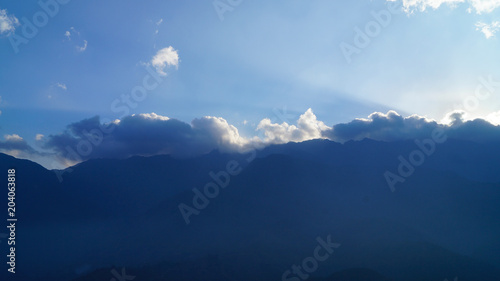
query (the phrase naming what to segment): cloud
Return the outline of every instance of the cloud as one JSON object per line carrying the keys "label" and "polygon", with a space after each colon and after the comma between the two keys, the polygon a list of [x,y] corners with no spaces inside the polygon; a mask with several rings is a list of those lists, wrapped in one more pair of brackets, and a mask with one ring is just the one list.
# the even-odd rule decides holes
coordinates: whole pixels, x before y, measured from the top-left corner
{"label": "cloud", "polygon": [[4,140],[0,140],[0,152],[20,159],[26,159],[45,165],[48,169],[59,168],[57,169],[65,168],[69,165],[59,164],[64,161],[59,159],[57,155],[53,154],[54,153],[41,152],[35,149],[26,142],[22,137],[17,134],[12,134],[10,135],[4,135]]}
{"label": "cloud", "polygon": [[179,56],[177,50],[176,50],[171,46],[169,46],[169,47],[159,50],[156,55],[152,58],[151,62],[152,66],[156,68],[156,70],[160,75],[165,76],[167,75],[165,71],[165,68],[170,66],[174,66],[177,68],[179,64]]}
{"label": "cloud", "polygon": [[102,157],[109,158],[124,158],[135,155],[141,155],[145,156],[161,154],[168,154],[180,157],[187,157],[204,154],[216,149],[223,151],[242,151],[249,150],[250,140],[241,137],[236,127],[229,124],[222,118],[209,116],[192,120],[191,124],[152,113],[127,116],[122,119],[102,124],[98,116],[68,125],[65,131],[59,134],[48,136],[43,148],[55,151],[59,156],[74,159],[69,159],[77,162],[83,160]]}
{"label": "cloud", "polygon": [[489,13],[493,12],[496,8],[500,7],[500,0],[469,0],[469,2],[474,9],[475,9],[477,14],[488,13]]}
{"label": "cloud", "polygon": [[6,141],[10,142],[10,141],[14,142],[18,142],[23,140],[23,138],[16,134],[11,134],[13,135],[5,135],[4,137]]}
{"label": "cloud", "polygon": [[67,90],[67,88],[66,84],[62,83],[57,83],[56,86],[64,90]]}
{"label": "cloud", "polygon": [[348,123],[343,123],[335,125],[329,130],[323,132],[324,136],[332,140],[339,142],[343,142],[351,140],[360,140],[367,138],[383,141],[393,141],[426,137],[430,135],[433,129],[438,126],[437,122],[420,116],[414,115],[405,118],[394,111],[390,111],[385,114],[378,112],[373,113],[366,119],[362,118],[354,120]]}
{"label": "cloud", "polygon": [[[460,4],[467,3],[469,4],[468,12],[471,13],[475,11],[477,15],[486,14],[492,13],[495,10],[500,7],[500,0],[385,0],[389,2],[394,2],[401,1],[403,5],[403,9],[406,13],[411,14],[416,11],[420,11],[422,12],[428,9],[428,8],[437,9],[443,5],[447,5],[454,8]],[[487,24],[481,21],[476,23],[476,30],[480,31],[484,34],[487,39],[494,37],[495,33],[500,29],[500,21],[494,21],[490,24]]]}
{"label": "cloud", "polygon": [[[464,3],[464,0],[402,0],[403,6],[405,11],[410,13],[414,11],[415,10],[424,11],[428,8],[437,9],[442,5],[445,4],[449,5],[453,7],[460,3]],[[387,0],[393,2],[399,0]]]}
{"label": "cloud", "polygon": [[[428,9],[428,8],[437,9],[443,5],[447,5],[453,8],[465,2],[469,3],[469,11],[475,10],[477,14],[489,13],[493,12],[496,8],[500,7],[500,0],[437,0],[402,0],[404,10],[408,13],[412,13],[415,11],[424,11]],[[390,2],[400,1],[401,0],[386,0]]]}
{"label": "cloud", "polygon": [[73,44],[78,52],[83,52],[87,49],[88,43],[88,41],[87,40],[83,40],[81,34],[80,36],[80,32],[73,27],[69,27],[71,28],[69,30],[65,31],[64,35],[67,39],[68,41],[72,41],[73,36],[76,36],[76,41],[80,41],[80,45],[79,46],[77,42],[73,43]]}
{"label": "cloud", "polygon": [[488,39],[495,36],[495,34],[500,28],[500,23],[499,21],[495,21],[490,24],[487,24],[483,22],[480,22],[476,23],[476,30],[478,30],[482,32],[485,36]]}
{"label": "cloud", "polygon": [[[415,115],[404,117],[393,111],[390,111],[386,114],[377,112],[372,114],[366,119],[356,119],[348,123],[338,124],[332,127],[332,129],[323,132],[324,136],[329,139],[334,141],[341,142],[352,140],[361,140],[365,138],[387,142],[404,140],[430,138],[434,129],[441,129],[450,138],[460,140],[472,141],[480,143],[494,141],[500,141],[500,127],[493,123],[489,122],[487,118],[483,119],[479,118],[471,120],[467,120],[467,114],[463,111],[456,111],[449,113],[441,123],[421,116]],[[492,119],[500,115],[500,112],[489,116]]]}
{"label": "cloud", "polygon": [[83,46],[76,46],[77,50],[80,52],[84,52],[87,48],[88,44],[87,40],[83,40]]}
{"label": "cloud", "polygon": [[159,32],[159,26],[162,24],[163,20],[162,18],[156,22],[155,23],[156,27],[155,32],[155,34],[158,34]]}
{"label": "cloud", "polygon": [[265,137],[264,142],[276,144],[276,143],[299,142],[312,139],[323,138],[322,132],[330,128],[320,121],[319,122],[311,109],[308,109],[305,113],[300,116],[297,123],[297,126],[289,124],[285,122],[281,124],[273,123],[268,118],[264,119],[258,124],[257,129],[262,131]]}
{"label": "cloud", "polygon": [[16,134],[10,135],[4,135],[4,141],[0,141],[0,152],[13,156],[17,157],[26,158],[33,154],[37,154],[37,151],[27,144],[23,138]]}
{"label": "cloud", "polygon": [[359,118],[346,123],[337,124],[330,127],[318,119],[310,108],[300,116],[295,124],[283,123],[273,123],[267,118],[261,120],[256,128],[258,136],[246,137],[241,135],[236,127],[228,123],[224,118],[211,116],[197,118],[188,123],[154,113],[132,115],[112,121],[104,122],[97,116],[70,124],[60,134],[45,136],[37,134],[36,139],[44,150],[44,153],[37,152],[18,135],[6,135],[0,143],[0,151],[16,156],[34,160],[43,156],[54,158],[62,165],[69,166],[92,158],[125,158],[137,155],[148,156],[166,154],[181,158],[199,156],[215,150],[234,153],[244,153],[270,145],[318,139],[327,139],[341,143],[352,140],[370,139],[387,142],[429,138],[436,128],[442,129],[450,139],[474,141],[478,143],[494,141],[500,141],[500,111],[490,114],[487,118],[470,120],[463,111],[450,112],[441,122],[416,115],[404,117],[394,111],[372,113],[366,118]]}
{"label": "cloud", "polygon": [[16,27],[19,26],[19,21],[14,15],[10,15],[8,14],[6,9],[0,9],[0,35],[5,34],[9,35],[13,33],[14,33]]}
{"label": "cloud", "polygon": [[270,119],[263,119],[258,125],[256,130],[262,133],[262,139],[256,136],[249,138],[241,136],[237,128],[227,122],[224,118],[209,116],[194,119],[190,124],[154,113],[133,115],[112,122],[102,123],[98,116],[71,124],[60,134],[48,136],[45,140],[44,148],[56,152],[58,156],[67,158],[68,162],[74,163],[93,158],[124,158],[136,155],[148,156],[160,154],[168,154],[178,157],[190,157],[208,153],[214,150],[243,153],[255,149],[259,149],[270,144],[278,144],[290,142],[299,142],[319,138],[326,138],[322,132],[332,129],[319,120],[309,108],[298,120],[296,125],[290,125],[286,123],[278,124],[271,123]]}

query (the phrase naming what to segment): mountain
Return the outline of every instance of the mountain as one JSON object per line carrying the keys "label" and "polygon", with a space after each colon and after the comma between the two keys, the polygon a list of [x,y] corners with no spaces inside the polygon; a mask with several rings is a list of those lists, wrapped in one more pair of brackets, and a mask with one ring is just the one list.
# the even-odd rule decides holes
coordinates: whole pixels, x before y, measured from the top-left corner
{"label": "mountain", "polygon": [[414,141],[380,142],[366,139],[342,144],[324,140],[269,146],[255,154],[224,154],[216,151],[196,158],[179,159],[164,155],[123,159],[93,159],[61,171],[49,171],[35,163],[0,154],[0,167],[5,171],[10,168],[16,168],[16,204],[19,221],[16,232],[19,275],[25,280],[112,280],[112,268],[133,272],[138,280],[278,280],[295,265],[303,267],[308,257],[313,257],[319,241],[331,241],[339,246],[309,274],[312,280],[431,280],[441,281],[458,276],[459,280],[492,280],[500,275],[499,243],[500,227],[497,222],[500,215],[499,143],[482,144],[451,140],[437,145],[429,155],[423,152],[424,160],[391,191],[384,175],[388,171],[400,176],[397,168],[420,148]]}

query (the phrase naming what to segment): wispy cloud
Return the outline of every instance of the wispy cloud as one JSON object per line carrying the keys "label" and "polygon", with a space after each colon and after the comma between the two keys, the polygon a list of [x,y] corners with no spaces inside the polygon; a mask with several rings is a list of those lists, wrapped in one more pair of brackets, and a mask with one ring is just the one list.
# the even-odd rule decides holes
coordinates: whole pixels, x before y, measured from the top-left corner
{"label": "wispy cloud", "polygon": [[19,21],[14,15],[10,15],[8,14],[6,9],[0,9],[0,34],[5,34],[9,35],[13,33],[14,32],[16,27],[19,25]]}
{"label": "wispy cloud", "polygon": [[83,46],[78,46],[76,47],[79,52],[83,52],[87,49],[88,43],[88,41],[87,40],[83,40]]}
{"label": "wispy cloud", "polygon": [[159,50],[156,55],[152,58],[151,62],[150,62],[152,66],[156,68],[156,70],[160,75],[165,76],[168,74],[164,71],[166,67],[174,66],[178,69],[179,62],[179,58],[178,51],[176,50],[171,46],[168,47],[160,50]]}
{"label": "wispy cloud", "polygon": [[[75,47],[78,52],[83,52],[87,49],[88,43],[88,41],[81,38],[80,32],[73,27],[70,27],[70,29],[66,31],[65,31],[64,35],[68,41],[75,41],[74,43],[73,43]],[[77,44],[79,43],[75,42],[78,41],[81,43],[78,46]],[[72,40],[74,36],[75,38],[76,36],[76,40]]]}
{"label": "wispy cloud", "polygon": [[[500,0],[385,0],[389,2],[394,2],[401,1],[403,5],[403,9],[407,14],[412,14],[416,11],[420,11],[422,12],[430,8],[435,10],[444,5],[454,8],[461,4],[468,3],[467,13],[472,13],[474,10],[477,15],[493,13],[492,12],[500,7]],[[493,21],[490,25],[482,21],[476,22],[476,30],[482,32],[487,39],[494,37],[496,32],[500,29],[500,21]]]}
{"label": "wispy cloud", "polygon": [[483,22],[480,22],[476,23],[476,30],[482,32],[487,39],[494,37],[496,32],[500,29],[500,23],[499,21],[495,21],[490,24],[487,24]]}
{"label": "wispy cloud", "polygon": [[66,84],[62,83],[57,83],[56,86],[64,90],[67,90],[67,88]]}

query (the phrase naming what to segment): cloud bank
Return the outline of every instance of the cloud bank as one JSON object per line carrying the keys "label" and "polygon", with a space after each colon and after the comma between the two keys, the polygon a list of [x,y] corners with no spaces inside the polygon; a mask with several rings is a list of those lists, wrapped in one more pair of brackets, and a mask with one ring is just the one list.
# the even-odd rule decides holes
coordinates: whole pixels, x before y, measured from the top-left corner
{"label": "cloud bank", "polygon": [[[261,120],[255,128],[257,136],[247,137],[240,135],[238,129],[222,118],[209,116],[195,119],[189,123],[153,113],[132,115],[110,122],[102,122],[98,116],[70,124],[60,134],[45,136],[37,134],[36,139],[44,150],[43,154],[33,148],[21,137],[14,134],[4,136],[4,140],[0,142],[0,151],[18,157],[31,159],[49,155],[66,166],[94,158],[125,158],[136,155],[149,156],[161,154],[167,154],[177,157],[192,157],[208,153],[214,150],[225,152],[245,153],[255,149],[260,149],[268,145],[305,141],[313,139],[326,139],[342,143],[352,140],[370,139],[389,142],[396,141],[428,138],[436,128],[442,129],[449,139],[467,140],[480,143],[500,140],[500,126],[483,119],[468,120],[464,112],[457,111],[449,114],[441,122],[416,115],[404,117],[392,110],[386,113],[375,112],[366,117],[330,126],[319,120],[310,108],[305,113],[301,115],[295,124],[281,123],[274,123],[268,118]],[[500,117],[500,112],[491,115],[492,119]]]}

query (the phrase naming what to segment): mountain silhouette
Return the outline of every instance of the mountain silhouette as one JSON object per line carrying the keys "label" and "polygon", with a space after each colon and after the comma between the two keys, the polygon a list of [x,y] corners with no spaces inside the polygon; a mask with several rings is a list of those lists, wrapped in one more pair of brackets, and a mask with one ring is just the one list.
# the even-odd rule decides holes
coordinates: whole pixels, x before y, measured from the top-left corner
{"label": "mountain silhouette", "polygon": [[[442,280],[456,276],[461,280],[495,280],[500,274],[499,242],[500,226],[497,222],[500,215],[500,143],[477,144],[473,142],[450,140],[436,146],[403,182],[397,182],[392,192],[384,175],[388,171],[397,175],[401,157],[408,159],[410,154],[419,148],[414,141],[382,142],[366,139],[341,144],[325,140],[319,140],[270,146],[253,154],[227,154],[216,151],[196,158],[180,159],[165,155],[146,157],[136,156],[126,159],[93,159],[61,171],[50,171],[35,163],[0,154],[0,167],[6,173],[7,169],[16,168],[16,211],[18,218],[16,260],[21,280],[112,280],[114,268],[119,272],[124,268],[139,280],[281,280],[284,272],[313,255],[319,239],[329,239],[341,245],[310,274],[310,280]],[[181,203],[197,211],[187,217],[181,213]],[[198,202],[204,208],[196,208],[193,198],[202,195]],[[207,185],[212,194],[208,197],[204,189]],[[6,243],[1,243],[0,248],[6,251]]]}

